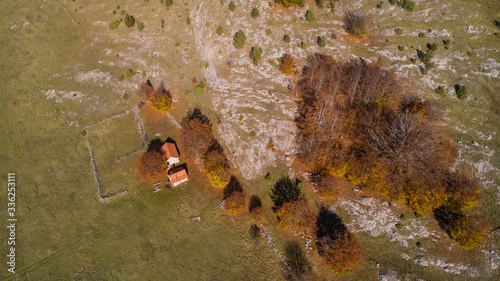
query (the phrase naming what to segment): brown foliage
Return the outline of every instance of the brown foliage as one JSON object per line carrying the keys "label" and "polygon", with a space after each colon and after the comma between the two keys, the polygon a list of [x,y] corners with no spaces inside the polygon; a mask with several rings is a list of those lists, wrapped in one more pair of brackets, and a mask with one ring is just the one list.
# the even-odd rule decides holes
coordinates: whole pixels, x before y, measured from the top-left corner
{"label": "brown foliage", "polygon": [[138,168],[140,174],[142,178],[147,179],[151,179],[157,176],[162,175],[166,172],[166,163],[161,153],[156,151],[149,151],[144,153],[141,157],[139,161]]}
{"label": "brown foliage", "polygon": [[324,259],[325,263],[331,268],[341,272],[351,269],[361,262],[363,254],[363,250],[359,245],[355,236],[346,230],[339,233],[337,237],[325,236],[319,238],[318,245],[318,250],[320,254]]}
{"label": "brown foliage", "polygon": [[224,200],[224,206],[227,213],[231,215],[236,215],[242,213],[245,208],[245,201],[243,193],[239,191],[236,191],[232,193]]}
{"label": "brown foliage", "polygon": [[442,108],[435,103],[404,95],[404,89],[399,83],[394,73],[383,68],[381,62],[367,63],[361,60],[355,60],[340,65],[331,56],[317,55],[310,61],[297,85],[297,90],[300,95],[299,112],[296,122],[301,134],[299,140],[300,158],[316,172],[346,177],[357,182],[381,195],[406,204],[419,213],[423,213],[430,209],[439,207],[448,197],[449,185],[446,180],[449,174],[449,168],[456,158],[456,150],[451,143],[437,128],[436,123],[442,119]]}
{"label": "brown foliage", "polygon": [[310,233],[314,231],[315,227],[315,215],[314,211],[305,200],[298,200],[284,203],[276,212],[278,221],[281,226],[286,229],[291,229],[298,232]]}
{"label": "brown foliage", "polygon": [[347,11],[344,17],[344,26],[347,32],[357,37],[361,37],[365,34],[367,30],[367,26],[370,20],[370,18],[364,11],[360,10],[359,10],[355,12],[353,11]]}
{"label": "brown foliage", "polygon": [[340,196],[340,192],[339,188],[343,183],[343,179],[333,176],[329,174],[327,174],[323,176],[315,183],[315,186],[319,194],[325,199],[331,201],[337,200]]}
{"label": "brown foliage", "polygon": [[256,207],[255,209],[254,207],[250,213],[250,215],[251,219],[255,221],[259,221],[263,220],[264,216],[264,211],[262,207]]}
{"label": "brown foliage", "polygon": [[292,74],[294,71],[295,66],[295,62],[293,57],[292,55],[287,53],[288,54],[285,54],[281,61],[280,66],[280,70],[285,74]]}
{"label": "brown foliage", "polygon": [[188,154],[197,157],[203,156],[207,152],[209,148],[214,142],[211,125],[202,119],[197,117],[186,119],[182,122],[182,127],[181,136],[185,147],[188,151]]}
{"label": "brown foliage", "polygon": [[146,82],[141,83],[140,88],[139,86],[138,92],[141,98],[144,99],[149,99],[150,96],[153,95],[154,91],[154,89],[152,85],[148,79]]}

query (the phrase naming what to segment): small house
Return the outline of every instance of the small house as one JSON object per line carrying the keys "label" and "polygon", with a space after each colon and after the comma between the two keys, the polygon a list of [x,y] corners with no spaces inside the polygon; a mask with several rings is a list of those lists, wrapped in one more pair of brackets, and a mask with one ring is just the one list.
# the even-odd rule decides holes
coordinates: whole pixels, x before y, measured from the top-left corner
{"label": "small house", "polygon": [[188,181],[188,176],[187,172],[185,168],[181,166],[177,167],[176,167],[169,170],[167,174],[170,182],[174,187],[178,185]]}
{"label": "small house", "polygon": [[161,148],[167,163],[167,165],[172,165],[176,164],[180,162],[179,154],[176,146],[175,143],[171,142],[165,142]]}

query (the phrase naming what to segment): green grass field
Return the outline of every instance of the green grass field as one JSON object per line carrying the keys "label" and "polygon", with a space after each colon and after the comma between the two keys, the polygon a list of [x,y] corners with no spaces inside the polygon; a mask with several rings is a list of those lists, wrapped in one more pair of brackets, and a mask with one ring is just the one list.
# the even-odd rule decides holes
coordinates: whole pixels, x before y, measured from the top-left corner
{"label": "green grass field", "polygon": [[[262,240],[255,246],[247,232],[252,222],[247,212],[232,219],[221,211],[222,191],[211,187],[206,177],[179,145],[182,162],[187,162],[190,181],[180,187],[153,193],[153,183],[167,179],[142,180],[136,169],[139,153],[118,162],[119,157],[142,148],[141,138],[133,113],[89,127],[83,133],[83,128],[130,109],[138,103],[137,86],[148,78],[156,85],[163,81],[175,98],[170,113],[179,123],[189,110],[197,106],[211,119],[217,136],[222,122],[229,122],[239,141],[251,144],[268,139],[258,122],[271,116],[281,120],[291,119],[284,111],[294,102],[285,85],[273,79],[281,74],[267,61],[276,60],[282,50],[295,51],[298,65],[302,68],[308,55],[320,50],[342,61],[360,56],[371,59],[381,57],[387,67],[399,69],[409,88],[423,98],[440,100],[447,110],[445,133],[466,145],[461,160],[477,168],[486,167],[483,176],[490,183],[483,188],[483,201],[471,211],[488,214],[491,230],[500,226],[499,192],[500,144],[499,78],[484,75],[498,70],[500,37],[493,34],[500,31],[492,22],[500,19],[497,2],[456,0],[418,1],[414,12],[408,12],[385,1],[381,10],[374,7],[381,1],[336,2],[336,13],[318,9],[312,0],[305,3],[316,13],[317,21],[313,24],[261,1],[237,2],[236,12],[227,11],[228,1],[175,1],[169,9],[158,1],[7,1],[0,1],[0,57],[2,105],[0,109],[0,172],[3,178],[12,171],[17,175],[16,275],[8,274],[4,260],[8,249],[6,232],[0,232],[1,280],[283,280],[279,257]],[[469,280],[467,275],[450,274],[434,268],[416,265],[413,261],[419,250],[411,239],[408,249],[388,240],[385,234],[373,238],[362,231],[355,233],[366,255],[354,273],[341,278],[333,275],[313,249],[309,257],[316,280],[377,280],[379,271],[393,269],[400,279],[451,280]],[[428,256],[477,268],[478,280],[491,280],[499,276],[498,269],[492,269],[482,251],[498,247],[498,234],[491,234],[486,246],[468,251],[463,250],[440,229],[428,213],[421,224],[443,236],[442,240],[421,239]],[[278,227],[268,194],[274,182],[289,171],[285,164],[278,159],[275,166],[266,167],[265,172],[247,180],[236,168],[234,172],[241,179],[247,199],[254,192],[261,197],[265,211],[266,226],[281,253],[287,240],[300,238]],[[340,24],[343,12],[355,4],[372,13],[372,24],[368,40],[360,42],[345,35]],[[148,137],[180,140],[178,128],[166,115],[154,112],[147,102],[140,110]],[[423,76],[408,58],[416,58],[416,50],[434,42],[439,44],[434,60],[438,66]],[[229,68],[226,61],[230,56],[237,61],[249,60],[247,48],[258,44],[265,50],[257,70],[244,63]],[[93,150],[98,177],[104,197],[127,189],[128,194],[103,202],[99,202],[86,139]],[[122,22],[117,29],[109,30],[110,22],[124,17],[123,10],[145,23],[145,30],[129,29]],[[245,50],[234,51],[230,30],[242,27],[250,29]],[[206,87],[203,96],[194,95],[193,78],[218,82]],[[458,101],[452,89],[455,84],[468,85],[470,99]],[[318,49],[313,38],[336,31],[337,39],[327,38],[327,47]],[[6,191],[4,187],[0,193],[0,212],[3,222],[7,218]],[[262,23],[252,22],[247,7],[260,6]],[[303,190],[314,207],[320,200],[306,181]],[[214,32],[220,23],[225,32],[214,39],[204,33]],[[118,77],[129,68],[138,73],[119,82]],[[448,38],[442,30],[451,34],[450,50],[445,50],[441,41]],[[441,97],[432,90],[439,85],[447,87],[445,95]],[[227,81],[214,80],[210,66],[216,67],[219,78],[229,77]],[[340,208],[336,208],[346,224],[353,219]],[[234,86],[241,95],[232,94],[219,84]],[[268,98],[245,88],[274,92]],[[466,25],[489,32],[466,33]],[[403,35],[383,32],[397,27],[403,28]],[[289,46],[281,39],[285,33],[293,36]],[[310,46],[304,51],[295,45],[303,40]],[[190,26],[185,21],[198,11],[207,16],[192,17]],[[223,101],[234,99],[233,107],[224,108]],[[267,171],[274,177],[270,183],[263,179]],[[407,208],[398,205],[396,211],[411,214]],[[409,253],[411,260],[401,259],[401,252]],[[418,38],[419,31],[428,32],[425,38]],[[257,137],[250,137],[250,130],[257,130]],[[407,56],[403,61],[389,56]],[[303,168],[296,163],[292,167],[298,171]],[[300,16],[306,10],[294,8]],[[399,45],[406,47],[403,52],[396,50]],[[268,27],[273,34],[264,35]],[[200,215],[202,222],[192,221]],[[235,149],[224,147],[229,154]],[[356,198],[355,192],[345,197]]]}

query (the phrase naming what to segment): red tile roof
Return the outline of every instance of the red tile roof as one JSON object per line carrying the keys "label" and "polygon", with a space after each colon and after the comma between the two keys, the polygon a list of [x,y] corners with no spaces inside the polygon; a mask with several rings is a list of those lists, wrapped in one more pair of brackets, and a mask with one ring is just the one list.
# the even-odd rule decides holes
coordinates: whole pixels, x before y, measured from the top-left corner
{"label": "red tile roof", "polygon": [[178,158],[179,158],[179,155],[175,144],[170,142],[165,142],[161,148],[161,149],[165,154],[165,156],[167,160],[171,158],[171,157]]}
{"label": "red tile roof", "polygon": [[178,168],[174,168],[168,171],[168,177],[172,184],[176,184],[175,183],[189,178],[188,177],[186,170],[182,167],[176,167]]}

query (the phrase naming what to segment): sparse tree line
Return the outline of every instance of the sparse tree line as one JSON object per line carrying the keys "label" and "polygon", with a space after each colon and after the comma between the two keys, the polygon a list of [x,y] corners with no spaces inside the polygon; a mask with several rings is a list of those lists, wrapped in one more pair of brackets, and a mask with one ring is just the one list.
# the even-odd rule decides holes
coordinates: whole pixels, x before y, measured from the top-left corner
{"label": "sparse tree line", "polygon": [[475,177],[451,169],[457,156],[457,151],[450,139],[441,133],[438,123],[442,121],[443,111],[440,105],[432,101],[424,101],[410,94],[399,82],[393,72],[385,69],[380,62],[369,63],[362,60],[355,60],[339,64],[330,56],[318,54],[310,58],[296,89],[300,99],[296,123],[300,132],[299,147],[301,160],[308,165],[315,174],[315,184],[320,195],[332,201],[340,196],[339,188],[347,180],[365,190],[386,199],[408,205],[416,214],[423,214],[431,210],[440,214],[435,216],[446,231],[465,248],[479,245],[487,232],[487,219],[480,215],[475,220],[481,222],[473,224],[471,218],[464,214],[481,200],[479,181]]}

